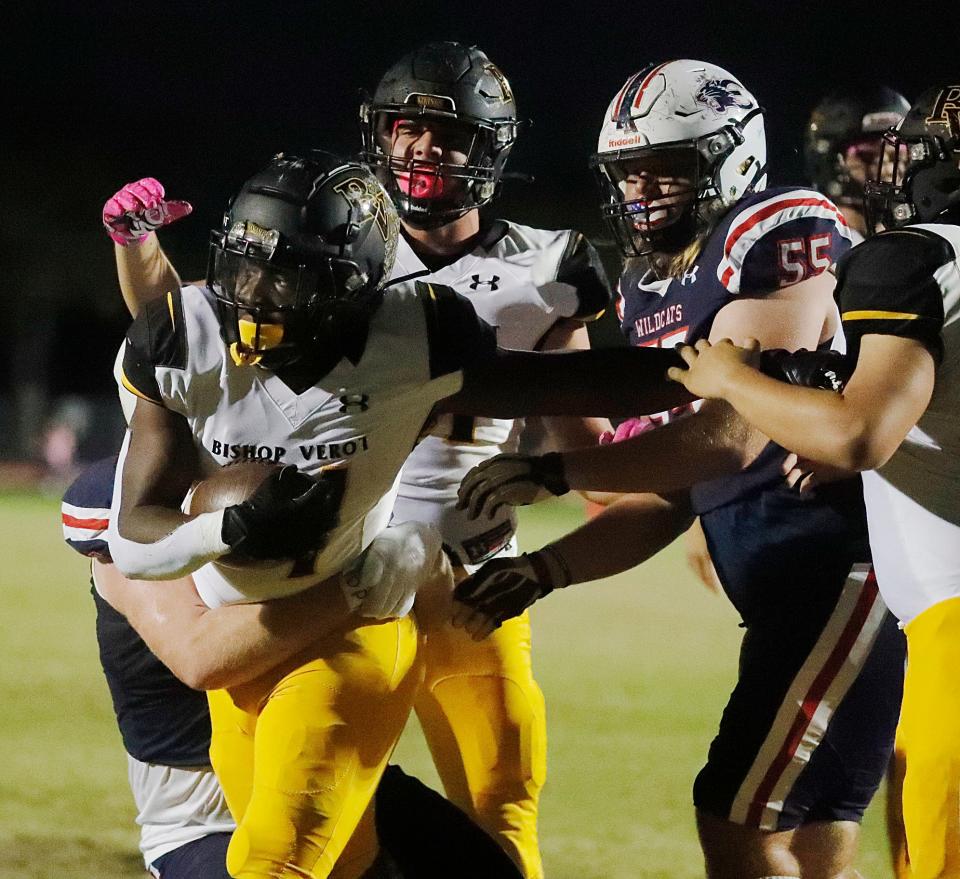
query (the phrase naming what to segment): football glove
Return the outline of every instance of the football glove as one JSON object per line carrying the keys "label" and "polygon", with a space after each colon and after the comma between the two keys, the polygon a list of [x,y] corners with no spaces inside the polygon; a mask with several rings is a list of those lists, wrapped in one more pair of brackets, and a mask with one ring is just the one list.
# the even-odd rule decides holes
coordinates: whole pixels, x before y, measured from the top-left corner
{"label": "football glove", "polygon": [[351,610],[356,610],[361,616],[379,619],[406,617],[412,608],[420,585],[445,572],[452,580],[452,570],[444,562],[441,536],[436,528],[430,524],[415,522],[405,522],[385,529],[374,539],[363,554],[341,574],[341,586]]}
{"label": "football glove", "polygon": [[103,205],[102,219],[108,235],[117,245],[126,246],[142,242],[149,233],[189,215],[194,208],[186,201],[166,200],[164,188],[155,178],[144,178],[138,181],[126,184]]}
{"label": "football glove", "polygon": [[564,558],[550,545],[538,551],[513,558],[496,558],[486,563],[472,575],[458,584],[454,592],[455,608],[453,625],[465,628],[477,641],[485,637],[507,620],[519,616],[536,601],[551,593],[554,589],[567,587],[572,579]]}
{"label": "football glove", "polygon": [[469,519],[475,519],[484,514],[491,519],[503,505],[519,506],[532,504],[553,496],[561,496],[571,490],[564,477],[562,456],[554,451],[541,456],[527,456],[516,454],[501,454],[481,463],[467,473],[458,491],[458,509],[466,509]]}
{"label": "football glove", "polygon": [[316,480],[291,465],[271,473],[249,499],[224,509],[221,538],[237,555],[252,559],[270,560],[296,558],[320,549],[325,545],[328,533],[339,523],[339,510],[344,491],[346,474],[344,470],[327,470]]}
{"label": "football glove", "polygon": [[771,349],[760,352],[760,370],[768,376],[790,384],[807,387],[841,392],[851,376],[856,365],[853,359],[839,352],[830,350],[816,351],[802,349],[792,352],[781,349]]}

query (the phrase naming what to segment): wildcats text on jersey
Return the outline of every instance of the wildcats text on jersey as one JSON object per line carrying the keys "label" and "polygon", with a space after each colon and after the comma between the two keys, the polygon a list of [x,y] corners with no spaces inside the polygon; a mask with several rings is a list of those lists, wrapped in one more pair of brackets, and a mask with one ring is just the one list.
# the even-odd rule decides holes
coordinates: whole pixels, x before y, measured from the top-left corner
{"label": "wildcats text on jersey", "polygon": [[680,324],[683,320],[683,303],[675,303],[649,315],[641,316],[634,321],[636,331],[639,337],[663,332],[669,330],[676,329],[675,325]]}

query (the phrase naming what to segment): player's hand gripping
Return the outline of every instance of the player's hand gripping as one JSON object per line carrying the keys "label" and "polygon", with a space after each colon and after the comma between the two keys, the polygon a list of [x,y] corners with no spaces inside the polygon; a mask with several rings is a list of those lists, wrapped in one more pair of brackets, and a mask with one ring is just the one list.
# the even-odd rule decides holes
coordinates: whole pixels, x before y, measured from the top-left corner
{"label": "player's hand gripping", "polygon": [[564,558],[550,545],[541,550],[514,558],[496,558],[486,563],[477,571],[458,585],[454,592],[454,608],[453,625],[467,630],[476,641],[488,636],[506,620],[519,616],[536,601],[544,597],[557,588],[567,587],[572,579]]}
{"label": "player's hand gripping", "polygon": [[722,339],[713,345],[703,338],[692,345],[679,346],[678,351],[688,368],[672,367],[667,371],[668,378],[685,386],[692,394],[705,399],[724,399],[728,389],[735,383],[739,370],[759,365],[759,342],[754,339],[747,340],[744,347],[735,346],[730,339]]}
{"label": "player's hand gripping", "polygon": [[104,204],[102,214],[103,223],[110,238],[119,245],[126,246],[142,242],[149,233],[189,215],[194,208],[186,201],[166,200],[164,187],[156,179],[148,177],[125,185]]}
{"label": "player's hand gripping", "polygon": [[792,352],[781,349],[760,350],[758,340],[747,339],[744,347],[737,347],[728,339],[723,339],[712,345],[706,340],[700,340],[694,346],[684,345],[678,350],[688,368],[672,367],[667,370],[667,377],[684,385],[691,393],[704,398],[725,398],[745,369],[755,368],[768,376],[789,384],[841,392],[852,373],[854,364],[847,356],[835,351],[813,351],[802,349]]}
{"label": "player's hand gripping", "polygon": [[346,474],[341,470],[329,470],[316,479],[300,472],[293,466],[287,466],[270,474],[247,501],[228,507],[224,511],[221,537],[234,553],[253,559],[278,559],[295,558],[324,547],[329,532],[338,524]]}
{"label": "player's hand gripping", "polygon": [[533,504],[549,497],[563,495],[570,490],[564,475],[562,456],[554,451],[541,456],[528,456],[516,454],[502,454],[481,463],[467,473],[459,489],[457,508],[466,510],[469,519],[477,519],[482,513],[491,519],[500,507],[506,505],[516,506]]}

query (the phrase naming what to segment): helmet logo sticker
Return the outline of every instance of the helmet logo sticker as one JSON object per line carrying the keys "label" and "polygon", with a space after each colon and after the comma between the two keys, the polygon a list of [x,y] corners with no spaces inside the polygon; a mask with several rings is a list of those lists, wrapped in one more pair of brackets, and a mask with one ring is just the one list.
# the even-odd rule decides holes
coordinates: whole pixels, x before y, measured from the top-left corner
{"label": "helmet logo sticker", "polygon": [[927,124],[934,123],[944,124],[949,127],[952,137],[960,140],[960,86],[950,86],[940,91],[930,115],[925,120]]}
{"label": "helmet logo sticker", "polygon": [[365,179],[357,177],[351,177],[333,187],[335,192],[341,195],[353,206],[357,206],[363,219],[371,218],[376,225],[384,242],[385,252],[384,264],[389,267],[393,266],[397,244],[396,236],[393,232],[391,219],[395,220],[394,209],[385,190],[372,179]]}
{"label": "helmet logo sticker", "polygon": [[[513,94],[510,86],[505,76],[495,64],[489,63],[484,66],[485,72],[495,79],[500,88],[501,93],[499,97],[503,103],[508,103],[513,101]],[[487,95],[481,92],[484,97],[495,97],[492,95]]]}
{"label": "helmet logo sticker", "polygon": [[364,218],[371,217],[376,224],[382,236],[386,239],[389,233],[385,192],[370,181],[354,177],[335,185],[334,190],[345,198],[351,205],[358,206]]}
{"label": "helmet logo sticker", "polygon": [[744,96],[742,87],[733,79],[706,79],[696,93],[694,97],[696,102],[705,105],[715,113],[720,114],[730,108],[748,109],[753,107],[753,103],[749,98]]}

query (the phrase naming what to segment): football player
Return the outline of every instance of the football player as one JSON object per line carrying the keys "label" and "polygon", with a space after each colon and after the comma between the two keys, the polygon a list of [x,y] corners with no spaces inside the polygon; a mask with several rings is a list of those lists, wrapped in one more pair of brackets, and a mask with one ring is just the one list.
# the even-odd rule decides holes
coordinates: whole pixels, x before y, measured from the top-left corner
{"label": "football player", "polygon": [[[484,320],[497,328],[497,340],[503,347],[545,350],[590,347],[584,323],[599,316],[609,302],[609,287],[595,251],[582,235],[571,230],[547,231],[481,216],[480,210],[494,199],[521,124],[508,80],[479,48],[451,42],[425,44],[393,64],[361,109],[365,161],[375,169],[399,210],[402,231],[392,278],[414,277],[448,285],[468,299]],[[538,801],[545,774],[546,730],[543,697],[532,674],[529,619],[522,615],[481,645],[451,627],[433,632],[423,648],[427,676],[414,704],[448,796],[498,838],[530,879],[543,876],[537,836]],[[456,507],[456,490],[469,467],[502,451],[515,451],[523,421],[447,415],[439,419],[405,463],[392,521],[423,521],[437,525],[459,580],[488,557],[516,554],[516,516],[509,508],[487,522],[470,521]],[[179,284],[154,235],[136,239],[189,213],[186,203],[165,200],[161,185],[148,178],[121,190],[105,209],[105,222],[115,242],[122,289],[128,301],[145,301]],[[566,448],[594,443],[607,424],[601,420],[557,418],[544,420],[550,444]],[[474,719],[479,711],[486,719],[481,736]]]}
{"label": "football player", "polygon": [[863,240],[868,234],[864,212],[864,189],[867,179],[875,175],[880,156],[883,133],[902,119],[909,108],[909,103],[903,95],[884,85],[868,88],[836,91],[823,98],[812,111],[805,130],[803,152],[807,178],[817,190],[825,194],[839,207],[847,222],[854,244]]}
{"label": "football player", "polygon": [[[417,275],[452,288],[471,302],[480,317],[495,327],[501,347],[529,350],[589,348],[585,322],[597,318],[609,304],[609,285],[594,249],[581,234],[572,230],[541,230],[480,213],[495,198],[506,163],[522,126],[510,82],[479,48],[447,41],[425,45],[403,57],[386,72],[362,110],[363,156],[390,192],[400,214],[402,230],[394,276]],[[522,614],[481,644],[451,626],[430,635],[424,648],[425,680],[414,705],[447,795],[500,841],[530,879],[543,877],[537,834],[538,801],[546,770],[546,726],[543,696],[532,674],[530,619]],[[523,421],[448,415],[440,419],[405,462],[393,521],[426,521],[438,526],[459,580],[490,557],[516,555],[516,514],[508,507],[487,521],[468,520],[456,506],[457,488],[470,467],[503,451],[516,451]],[[543,421],[548,445],[563,448],[595,444],[606,423],[562,417]]]}
{"label": "football player", "polygon": [[810,461],[862,473],[871,540],[880,590],[906,631],[909,655],[900,732],[906,759],[903,801],[911,874],[917,879],[960,875],[960,752],[960,704],[956,682],[960,621],[960,437],[957,432],[960,383],[957,376],[960,281],[960,84],[945,84],[925,91],[883,141],[891,161],[866,190],[867,217],[888,230],[867,240],[839,265],[837,297],[855,371],[841,396],[770,386],[750,367],[751,353],[725,342],[682,352],[690,368],[673,374],[697,394],[726,400],[768,435]]}
{"label": "football player", "polygon": [[[861,816],[878,785],[889,757],[899,706],[903,656],[902,636],[878,595],[870,564],[860,482],[848,479],[801,501],[780,474],[786,452],[743,423],[727,405],[706,402],[696,413],[676,412],[662,426],[620,443],[541,457],[503,456],[477,468],[463,484],[462,502],[472,514],[483,516],[503,503],[528,503],[568,487],[641,492],[613,505],[582,528],[524,559],[491,562],[457,588],[458,621],[479,637],[555,588],[629,569],[672,541],[699,513],[723,587],[746,626],[739,677],[693,791],[700,837],[710,879],[781,876],[850,876]],[[768,189],[763,114],[755,98],[734,75],[712,64],[683,59],[651,66],[630,77],[609,105],[594,162],[606,197],[602,208],[628,260],[620,283],[620,315],[629,342],[655,350],[701,339],[753,333],[769,346],[789,349],[827,347],[838,326],[829,267],[850,245],[847,224],[833,202],[814,190],[791,187]]]}
{"label": "football player", "polygon": [[[107,534],[117,459],[113,457],[89,466],[66,491],[62,506],[63,534],[69,546],[92,559],[91,580],[100,657],[128,758],[129,780],[137,807],[141,849],[147,869],[159,879],[227,879],[226,850],[235,825],[209,762],[210,720],[206,696],[196,690],[240,684],[302,650],[343,621],[347,613],[340,591],[315,588],[270,603],[234,605],[209,610],[199,601],[189,577],[177,582],[133,582],[119,576],[111,562]],[[367,877],[445,877],[451,875],[519,879],[519,870],[491,838],[447,801],[395,767],[388,767],[376,790],[375,830],[382,849]],[[428,588],[446,589],[429,567],[421,571],[408,569],[406,575],[436,580]],[[160,647],[179,677],[152,652],[138,631]],[[420,822],[431,823],[431,845],[423,845]],[[418,594],[418,624],[423,625],[423,585]],[[419,569],[431,561],[425,555],[407,560]],[[362,587],[372,588],[366,564],[361,572]],[[364,834],[354,834],[350,844],[361,849]]]}
{"label": "football player", "polygon": [[[337,588],[344,570],[385,526],[393,505],[397,473],[428,419],[449,412],[515,417],[524,414],[624,412],[673,404],[688,397],[663,381],[665,367],[680,361],[670,352],[619,349],[554,356],[498,349],[492,331],[453,290],[429,283],[383,291],[397,243],[396,213],[384,189],[364,168],[320,152],[301,158],[281,156],[243,186],[212,241],[208,286],[188,287],[147,303],[131,327],[120,373],[122,385],[138,397],[119,465],[109,545],[116,566],[130,578],[169,579],[191,572],[199,594],[209,606],[290,595],[322,580]],[[240,687],[211,696],[213,764],[239,825],[228,850],[228,870],[240,878],[290,866],[328,876],[364,810],[407,715],[418,681],[415,627],[405,616],[344,628],[303,655]],[[283,464],[247,502],[194,517],[179,510],[190,481],[241,457]],[[207,564],[229,554],[265,563],[253,566]],[[625,370],[637,373],[637,381],[626,387],[614,379]]]}
{"label": "football player", "polygon": [[[813,110],[805,130],[803,154],[807,178],[817,190],[829,196],[843,213],[849,227],[853,245],[862,242],[868,234],[864,210],[865,183],[876,174],[884,132],[902,119],[909,107],[909,102],[899,93],[885,86],[836,91],[823,98]],[[897,743],[889,769],[886,802],[887,830],[894,873],[897,879],[909,879],[909,867],[906,850],[901,806],[902,802],[903,755]],[[889,150],[885,154],[888,161],[893,158]]]}

